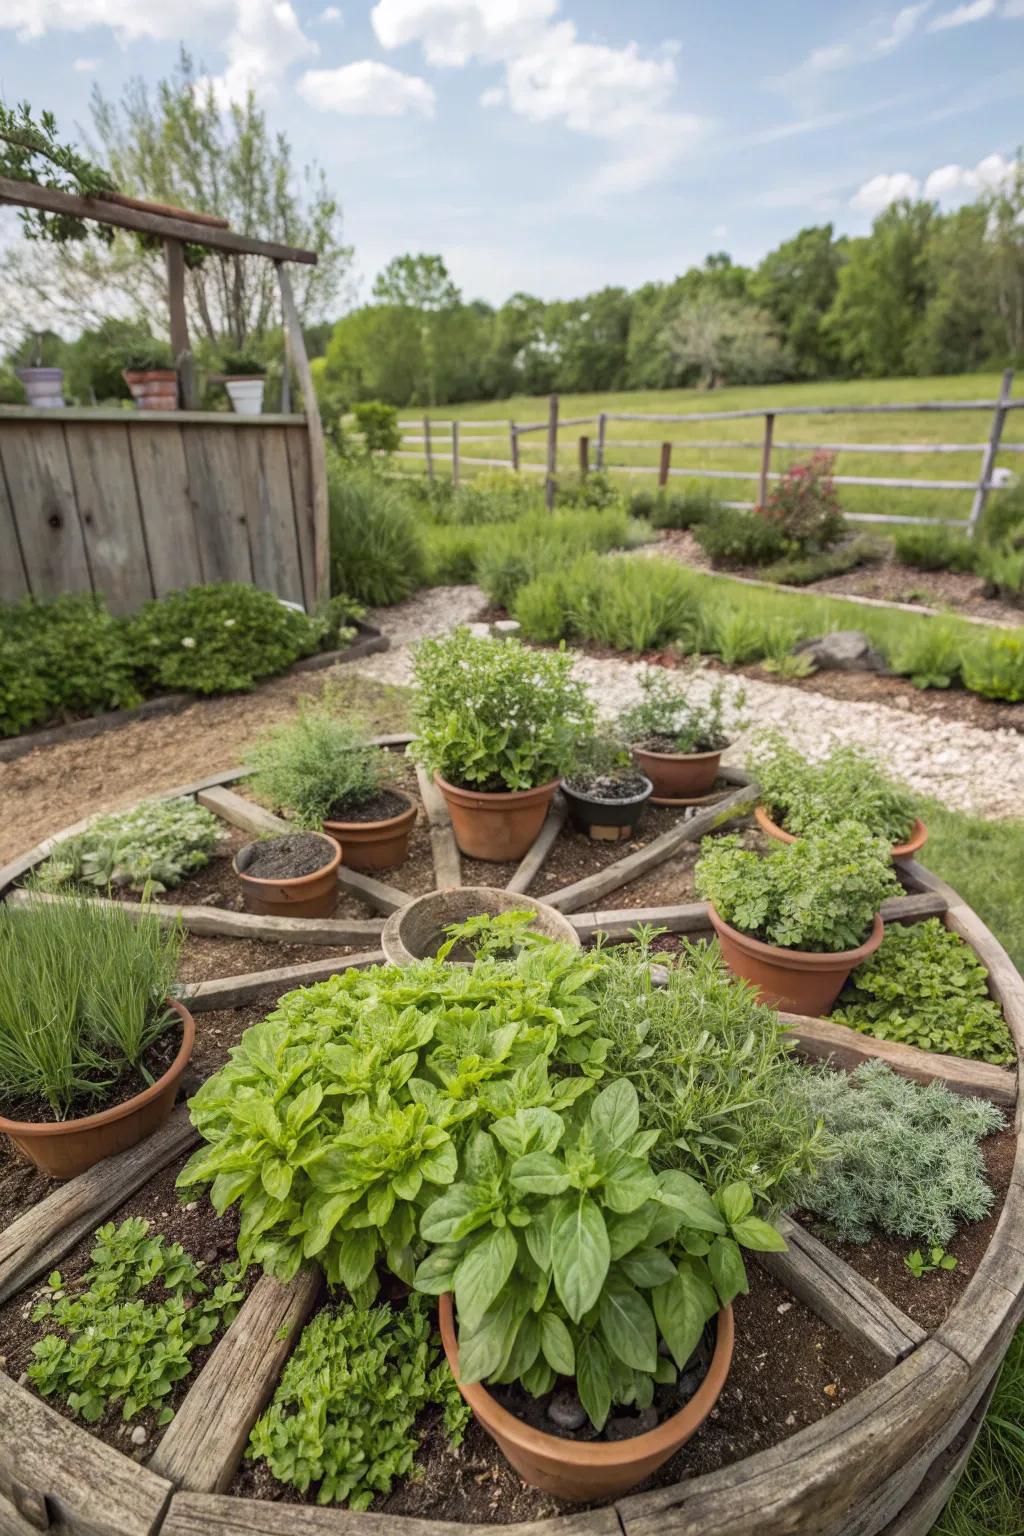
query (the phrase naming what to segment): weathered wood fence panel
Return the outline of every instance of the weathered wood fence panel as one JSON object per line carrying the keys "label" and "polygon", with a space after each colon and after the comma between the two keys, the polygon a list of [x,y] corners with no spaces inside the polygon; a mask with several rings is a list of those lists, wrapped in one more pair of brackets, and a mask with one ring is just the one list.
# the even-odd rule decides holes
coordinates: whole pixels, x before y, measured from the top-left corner
{"label": "weathered wood fence panel", "polygon": [[66,592],[101,592],[115,613],[131,612],[150,598],[202,581],[232,580],[253,583],[288,600],[314,605],[316,579],[313,484],[308,426],[301,416],[244,417],[210,412],[141,413],[127,410],[36,411],[20,407],[0,409],[0,601],[15,601],[26,595],[49,599]]}

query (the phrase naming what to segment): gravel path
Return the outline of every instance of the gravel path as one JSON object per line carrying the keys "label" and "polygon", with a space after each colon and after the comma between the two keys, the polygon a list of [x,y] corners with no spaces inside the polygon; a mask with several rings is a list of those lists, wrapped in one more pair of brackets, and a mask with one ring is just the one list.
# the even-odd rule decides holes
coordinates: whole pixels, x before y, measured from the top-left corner
{"label": "gravel path", "polygon": [[[984,730],[940,716],[928,717],[886,705],[835,699],[773,683],[728,677],[718,672],[694,679],[694,692],[704,694],[718,681],[724,681],[729,697],[744,689],[750,730],[733,745],[725,760],[742,764],[751,733],[777,725],[809,758],[821,758],[836,743],[854,743],[882,760],[893,774],[921,793],[932,795],[952,807],[994,819],[1024,815],[1024,736],[1009,730]],[[472,586],[429,589],[396,608],[380,610],[370,618],[392,637],[392,648],[352,667],[383,683],[410,682],[410,646],[418,639],[476,619],[486,608],[485,594]],[[602,715],[615,715],[639,694],[638,676],[649,668],[645,663],[577,655],[576,672],[591,687]]]}

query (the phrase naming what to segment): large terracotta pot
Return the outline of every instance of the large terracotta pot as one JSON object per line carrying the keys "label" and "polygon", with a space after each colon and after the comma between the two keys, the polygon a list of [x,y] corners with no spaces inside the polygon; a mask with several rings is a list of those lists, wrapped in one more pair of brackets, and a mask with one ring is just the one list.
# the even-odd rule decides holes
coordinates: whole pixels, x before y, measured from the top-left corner
{"label": "large terracotta pot", "polygon": [[559,783],[558,778],[526,791],[488,792],[458,788],[436,774],[434,779],[446,800],[458,848],[468,857],[484,861],[499,862],[519,860],[524,856],[540,831]]}
{"label": "large terracotta pot", "polygon": [[[892,845],[892,855],[894,859],[908,857],[919,851],[928,839],[928,830],[924,822],[915,817],[911,834],[906,842]],[[763,805],[758,804],[755,808],[755,818],[760,829],[767,835],[783,843],[791,844],[796,840],[794,835],[788,832],[773,820]]]}
{"label": "large terracotta pot", "polygon": [[357,870],[385,870],[401,864],[408,856],[409,839],[417,816],[416,806],[409,800],[406,810],[393,817],[375,821],[324,821],[323,831],[342,846],[342,861],[347,867]]}
{"label": "large terracotta pot", "polygon": [[268,879],[245,874],[245,861],[256,844],[248,843],[239,850],[233,862],[233,868],[240,881],[245,909],[256,914],[285,917],[322,918],[332,915],[338,899],[337,872],[342,856],[342,850],[335,839],[321,833],[312,833],[325,843],[325,863],[321,868],[309,874],[290,878]]}
{"label": "large terracotta pot", "polygon": [[633,746],[630,751],[638,767],[652,782],[654,797],[676,799],[693,799],[710,791],[718,774],[720,761],[725,750],[689,754],[654,752]]}
{"label": "large terracotta pot", "polygon": [[155,369],[146,371],[124,371],[122,375],[128,386],[138,410],[178,410],[178,384],[177,373],[172,369]]}
{"label": "large terracotta pot", "polygon": [[855,949],[830,953],[808,952],[771,945],[758,940],[728,925],[709,902],[709,919],[718,938],[723,958],[731,973],[755,984],[761,1001],[785,1011],[816,1018],[828,1012],[853,969],[879,948],[885,932],[882,917],[876,914],[869,939]]}
{"label": "large terracotta pot", "polygon": [[447,1294],[439,1297],[439,1324],[447,1360],[459,1390],[479,1421],[526,1484],[574,1502],[617,1498],[653,1473],[697,1431],[714,1407],[726,1381],[733,1353],[734,1325],[731,1306],[718,1313],[716,1343],[710,1368],[696,1393],[682,1409],[649,1432],[621,1441],[577,1441],[550,1435],[529,1426],[500,1406],[481,1383],[465,1384],[459,1380],[457,1343],[452,1298]]}
{"label": "large terracotta pot", "polygon": [[[388,962],[405,967],[421,959],[434,956],[447,938],[446,928],[484,913],[493,917],[509,911],[530,911],[535,914],[531,931],[576,948],[581,947],[579,933],[569,919],[546,903],[523,893],[513,893],[500,888],[482,887],[465,887],[429,892],[413,900],[387,918],[380,938]],[[455,963],[471,958],[456,951],[450,957]]]}
{"label": "large terracotta pot", "polygon": [[0,1130],[8,1135],[18,1149],[47,1177],[65,1179],[78,1175],[103,1159],[124,1151],[146,1138],[166,1122],[173,1108],[179,1084],[194,1048],[195,1028],[193,1017],[180,1002],[169,998],[168,1004],[181,1020],[183,1033],[181,1046],[171,1066],[158,1080],[142,1092],[116,1106],[80,1118],[57,1122],[32,1123],[11,1121],[0,1116]]}

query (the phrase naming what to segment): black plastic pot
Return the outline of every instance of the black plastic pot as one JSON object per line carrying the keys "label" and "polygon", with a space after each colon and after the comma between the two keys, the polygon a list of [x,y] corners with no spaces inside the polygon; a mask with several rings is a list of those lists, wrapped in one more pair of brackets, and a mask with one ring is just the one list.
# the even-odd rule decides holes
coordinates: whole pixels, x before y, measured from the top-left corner
{"label": "black plastic pot", "polygon": [[641,793],[620,799],[604,799],[590,798],[563,781],[561,790],[566,802],[570,820],[577,829],[587,833],[593,840],[624,840],[630,838],[640,823],[653,790],[651,781],[645,778],[646,789]]}

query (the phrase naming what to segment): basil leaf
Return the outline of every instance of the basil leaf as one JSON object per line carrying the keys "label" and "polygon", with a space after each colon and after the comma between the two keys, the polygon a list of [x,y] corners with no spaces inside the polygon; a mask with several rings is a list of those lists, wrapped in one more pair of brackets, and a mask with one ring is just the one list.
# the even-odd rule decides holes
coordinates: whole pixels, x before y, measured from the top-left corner
{"label": "basil leaf", "polygon": [[621,1260],[621,1268],[634,1284],[643,1288],[649,1288],[668,1283],[676,1273],[676,1267],[664,1251],[653,1247],[636,1248]]}
{"label": "basil leaf", "polygon": [[552,1236],[552,1263],[555,1288],[570,1318],[576,1323],[598,1300],[610,1263],[609,1240],[602,1213],[594,1201],[584,1196],[571,1205],[554,1226]]}
{"label": "basil leaf", "polygon": [[492,1230],[469,1248],[459,1263],[455,1276],[455,1297],[459,1316],[463,1326],[473,1329],[477,1326],[504,1286],[516,1262],[518,1246],[512,1232],[506,1227]]}
{"label": "basil leaf", "polygon": [[686,1225],[702,1231],[725,1233],[727,1226],[709,1194],[697,1180],[679,1170],[670,1169],[660,1173],[658,1198],[662,1203],[681,1212]]}
{"label": "basil leaf", "polygon": [[518,1189],[527,1193],[551,1196],[563,1193],[569,1186],[570,1180],[564,1164],[549,1152],[537,1151],[519,1159],[513,1164],[510,1175],[511,1182]]}
{"label": "basil leaf", "polygon": [[540,1343],[545,1358],[553,1370],[560,1375],[571,1376],[575,1373],[575,1353],[570,1333],[562,1319],[555,1313],[547,1309],[540,1315]]}
{"label": "basil leaf", "polygon": [[683,1369],[700,1340],[707,1319],[699,1290],[686,1270],[680,1269],[671,1281],[653,1291],[652,1300],[659,1330],[667,1345],[678,1368]]}
{"label": "basil leaf", "polygon": [[755,1216],[751,1215],[731,1224],[732,1235],[736,1242],[747,1248],[755,1251],[776,1252],[788,1251],[786,1241],[773,1225]]}
{"label": "basil leaf", "polygon": [[594,1334],[586,1334],[580,1339],[576,1353],[576,1379],[577,1391],[581,1402],[595,1428],[602,1429],[607,1419],[611,1404],[611,1385],[608,1360],[604,1345]]}
{"label": "basil leaf", "polygon": [[732,1239],[724,1237],[716,1237],[707,1258],[708,1267],[723,1306],[728,1304],[739,1294],[745,1294],[749,1289],[743,1260],[738,1247]]}
{"label": "basil leaf", "polygon": [[599,1305],[599,1318],[604,1339],[607,1345],[624,1364],[635,1370],[653,1373],[657,1360],[657,1331],[654,1318],[648,1305],[637,1291],[623,1279],[613,1275],[608,1278],[602,1290]]}
{"label": "basil leaf", "polygon": [[620,1078],[598,1093],[591,1104],[590,1117],[592,1125],[604,1134],[613,1147],[622,1147],[636,1132],[639,1125],[639,1101],[635,1087],[628,1079]]}
{"label": "basil leaf", "polygon": [[753,1210],[753,1197],[749,1185],[744,1182],[734,1182],[717,1193],[716,1203],[731,1228]]}

